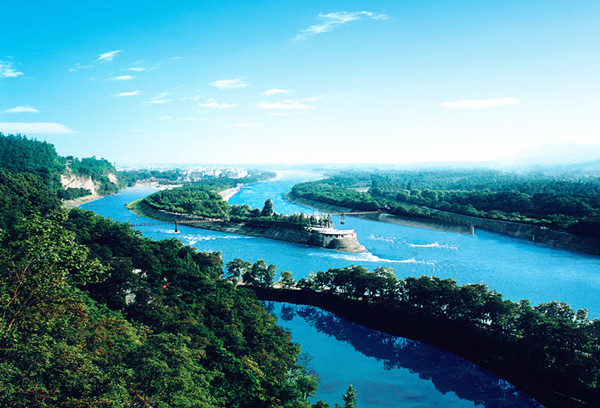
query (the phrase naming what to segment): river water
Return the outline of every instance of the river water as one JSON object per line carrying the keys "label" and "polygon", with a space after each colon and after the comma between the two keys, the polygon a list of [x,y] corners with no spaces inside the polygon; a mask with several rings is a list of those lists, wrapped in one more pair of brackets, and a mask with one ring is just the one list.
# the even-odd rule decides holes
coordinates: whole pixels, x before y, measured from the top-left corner
{"label": "river water", "polygon": [[[355,229],[360,243],[369,251],[361,254],[350,254],[297,244],[260,238],[229,234],[183,226],[177,234],[170,225],[138,227],[147,238],[160,239],[177,237],[185,244],[194,246],[200,250],[221,252],[224,263],[238,257],[252,262],[262,259],[292,273],[295,280],[305,276],[310,272],[360,264],[371,270],[379,266],[393,267],[398,277],[429,275],[453,279],[460,283],[484,283],[510,300],[528,299],[534,304],[556,300],[565,301],[574,308],[588,308],[592,317],[600,317],[600,258],[553,248],[477,229],[473,236],[426,230],[346,217],[344,226],[339,226],[339,217],[332,217],[336,227]],[[451,354],[427,345],[372,330],[347,322],[317,308],[270,302],[265,305],[278,318],[280,325],[290,329],[294,340],[301,345],[306,366],[317,373],[320,385],[316,397],[332,405],[336,402],[342,403],[341,397],[350,383],[357,389],[360,408],[398,407],[403,408],[446,407],[541,407],[537,403],[501,379]],[[283,196],[296,183],[319,179],[321,174],[310,172],[280,172],[278,179],[247,186],[229,200],[230,204],[247,204],[254,208],[261,208],[267,198],[273,199],[275,212],[290,214],[296,212],[314,213],[311,209],[284,201]],[[125,209],[125,204],[156,191],[148,186],[138,186],[81,206],[114,220],[133,224],[147,222],[145,218],[137,217]]]}

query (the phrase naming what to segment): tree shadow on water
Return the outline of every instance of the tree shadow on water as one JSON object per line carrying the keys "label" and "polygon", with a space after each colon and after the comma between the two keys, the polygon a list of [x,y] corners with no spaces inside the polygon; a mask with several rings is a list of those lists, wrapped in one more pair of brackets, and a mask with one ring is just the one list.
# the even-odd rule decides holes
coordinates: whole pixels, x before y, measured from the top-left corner
{"label": "tree shadow on water", "polygon": [[460,398],[488,408],[539,408],[543,406],[504,380],[493,374],[453,354],[417,341],[391,335],[349,322],[317,307],[271,302],[281,306],[280,310],[269,304],[268,308],[284,321],[290,321],[296,316],[303,319],[318,331],[353,346],[355,350],[382,363],[386,370],[407,369],[424,380],[430,381],[441,394],[453,392]]}

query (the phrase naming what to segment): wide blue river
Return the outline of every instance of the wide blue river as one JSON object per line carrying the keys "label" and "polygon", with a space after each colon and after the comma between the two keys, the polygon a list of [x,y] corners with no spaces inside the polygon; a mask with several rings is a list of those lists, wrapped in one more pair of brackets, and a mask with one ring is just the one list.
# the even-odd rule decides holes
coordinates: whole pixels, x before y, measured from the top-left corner
{"label": "wide blue river", "polygon": [[[398,277],[429,275],[452,278],[460,283],[484,283],[510,300],[528,299],[534,304],[556,300],[565,301],[575,309],[587,307],[592,317],[600,317],[600,257],[556,249],[477,229],[473,236],[411,228],[346,217],[344,228],[356,229],[359,240],[369,251],[361,254],[351,254],[274,240],[223,233],[182,226],[178,234],[168,225],[138,227],[146,237],[154,239],[176,238],[203,251],[221,252],[224,263],[238,257],[252,262],[262,259],[277,266],[280,271],[289,269],[297,280],[312,271],[360,264],[371,270],[379,266],[393,267]],[[319,390],[316,397],[332,405],[336,402],[342,403],[341,397],[350,383],[357,390],[360,408],[398,407],[402,408],[449,407],[541,407],[537,403],[498,377],[460,358],[425,344],[386,334],[347,322],[317,308],[270,302],[265,305],[278,319],[280,325],[289,329],[303,350],[302,361],[319,376]],[[272,198],[276,212],[290,214],[296,212],[313,213],[310,209],[285,201],[282,196],[296,183],[321,178],[317,172],[281,172],[276,180],[246,186],[228,201],[232,204],[245,204],[261,209],[266,199]],[[142,223],[148,219],[135,216],[124,208],[125,204],[157,191],[147,186],[138,186],[81,206],[119,222]]]}

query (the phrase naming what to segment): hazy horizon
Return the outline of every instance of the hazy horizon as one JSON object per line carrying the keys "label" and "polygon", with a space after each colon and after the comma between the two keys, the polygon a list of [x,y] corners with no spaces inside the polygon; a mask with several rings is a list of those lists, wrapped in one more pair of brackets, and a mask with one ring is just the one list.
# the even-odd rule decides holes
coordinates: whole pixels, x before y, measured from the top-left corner
{"label": "hazy horizon", "polygon": [[[337,1],[299,3],[290,1],[249,3],[229,2],[77,2],[43,3],[27,0],[5,4],[0,19],[4,34],[0,40],[0,132],[21,134],[54,144],[60,155],[104,157],[112,162],[123,163],[372,164],[392,164],[505,161],[561,156],[566,163],[600,155],[600,25],[600,2],[589,0],[569,2],[554,0],[523,2],[457,1],[453,2]],[[566,145],[579,145],[579,150],[563,149]]]}

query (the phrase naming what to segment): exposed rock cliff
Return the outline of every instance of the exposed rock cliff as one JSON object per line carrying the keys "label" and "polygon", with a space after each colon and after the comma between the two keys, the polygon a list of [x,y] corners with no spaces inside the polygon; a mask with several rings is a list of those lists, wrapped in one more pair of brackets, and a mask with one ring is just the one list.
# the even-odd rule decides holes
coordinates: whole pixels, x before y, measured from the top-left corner
{"label": "exposed rock cliff", "polygon": [[71,188],[81,188],[90,191],[92,195],[97,195],[97,187],[90,176],[77,176],[69,172],[66,172],[60,175],[61,184],[64,189]]}

